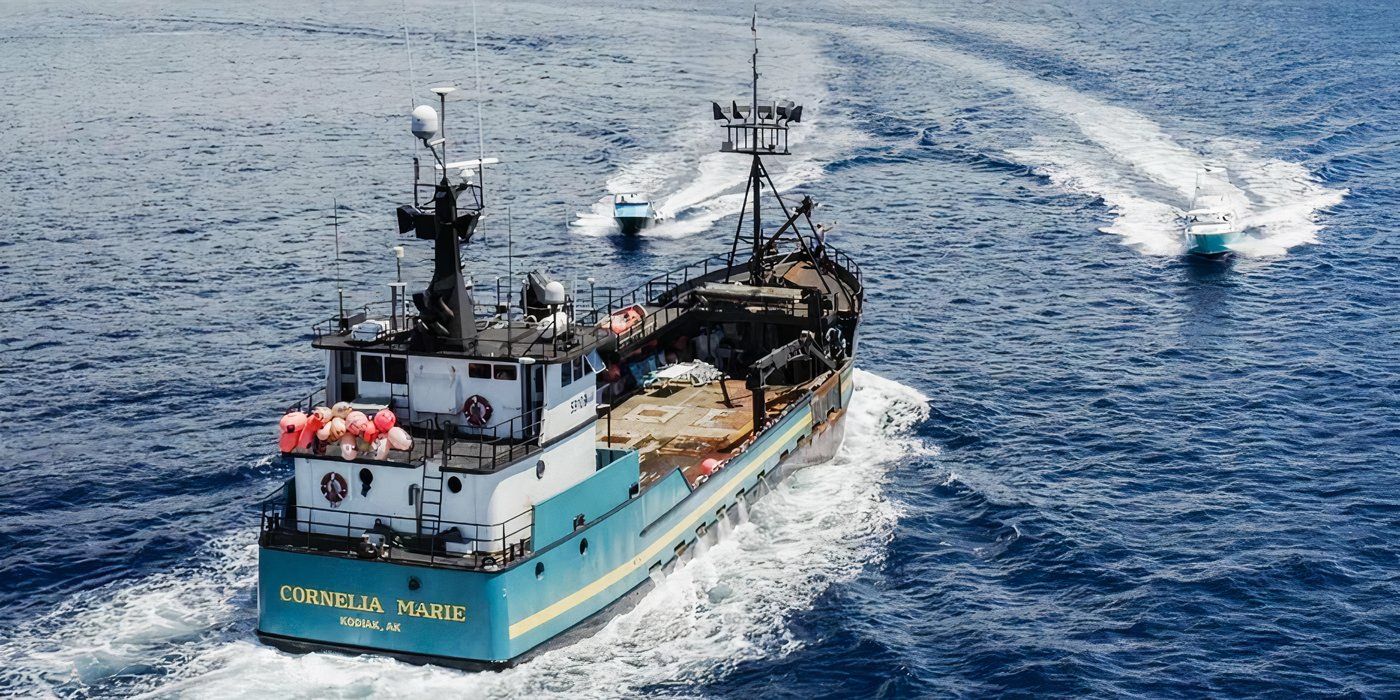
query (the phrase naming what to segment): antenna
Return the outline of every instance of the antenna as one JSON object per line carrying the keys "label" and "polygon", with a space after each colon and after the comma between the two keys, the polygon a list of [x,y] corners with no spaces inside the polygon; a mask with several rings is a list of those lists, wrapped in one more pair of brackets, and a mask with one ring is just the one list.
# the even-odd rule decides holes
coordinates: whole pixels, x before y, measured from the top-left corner
{"label": "antenna", "polygon": [[482,110],[483,95],[481,88],[481,80],[479,58],[477,13],[476,0],[472,0],[473,34],[473,52],[478,130],[478,141],[479,153],[477,171],[478,169],[478,185],[480,189],[482,206],[485,207],[484,168],[485,161]]}
{"label": "antenna", "polygon": [[509,294],[513,296],[514,292],[513,269],[513,242],[512,219],[511,208],[509,204],[506,206],[507,224],[507,242],[508,250],[507,254],[508,272],[507,289]]}
{"label": "antenna", "polygon": [[416,81],[414,77],[413,63],[411,45],[407,21],[407,13],[406,0],[401,3],[401,15],[404,32],[408,69],[410,100],[410,106],[411,110],[417,107],[415,91]]}
{"label": "antenna", "polygon": [[339,313],[343,325],[345,322],[345,316],[343,282],[340,272],[340,240],[338,228],[338,199],[333,199],[333,219],[335,262],[335,272],[337,285]]}
{"label": "antenna", "polygon": [[758,12],[757,11],[757,3],[755,3],[751,25],[751,29],[754,45],[752,59],[752,93],[751,114],[757,116],[758,80],[759,75],[758,68],[758,35],[756,25]]}

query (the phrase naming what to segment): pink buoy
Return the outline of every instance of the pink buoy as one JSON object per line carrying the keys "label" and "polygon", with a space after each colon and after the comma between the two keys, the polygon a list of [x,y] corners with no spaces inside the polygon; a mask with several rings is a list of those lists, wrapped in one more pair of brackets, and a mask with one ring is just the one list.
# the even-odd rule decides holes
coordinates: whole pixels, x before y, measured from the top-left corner
{"label": "pink buoy", "polygon": [[362,412],[358,411],[352,411],[346,416],[345,421],[348,433],[355,436],[359,436],[363,434],[365,426],[371,425],[368,417]]}
{"label": "pink buoy", "polygon": [[286,414],[279,420],[279,447],[282,452],[289,452],[295,448],[301,440],[302,434],[307,424],[307,415],[299,411],[295,411]]}
{"label": "pink buoy", "polygon": [[412,447],[412,438],[403,428],[396,426],[386,432],[386,437],[391,447],[396,450],[410,450]]}
{"label": "pink buoy", "polygon": [[379,433],[387,433],[388,430],[396,425],[397,421],[396,415],[390,409],[386,408],[377,412],[373,419],[373,422]]}
{"label": "pink buoy", "polygon": [[363,427],[359,435],[363,443],[368,444],[374,443],[382,434],[371,420]]}
{"label": "pink buoy", "polygon": [[390,447],[388,438],[380,436],[373,442],[374,459],[382,461],[387,460]]}
{"label": "pink buoy", "polygon": [[343,459],[350,460],[355,460],[358,456],[355,438],[349,435],[345,435],[340,438],[339,442],[341,447],[340,455]]}
{"label": "pink buoy", "polygon": [[707,476],[715,473],[719,468],[720,464],[720,460],[713,458],[706,458],[701,463],[699,469],[701,473]]}

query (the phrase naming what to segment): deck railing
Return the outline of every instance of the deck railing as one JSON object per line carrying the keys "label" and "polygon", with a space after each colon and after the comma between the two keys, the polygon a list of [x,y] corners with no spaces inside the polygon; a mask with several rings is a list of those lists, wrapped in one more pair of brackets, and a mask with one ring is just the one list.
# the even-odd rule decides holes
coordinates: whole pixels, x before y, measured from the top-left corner
{"label": "deck railing", "polygon": [[[437,518],[393,516],[296,504],[291,481],[260,502],[262,545],[267,546],[299,548],[352,555],[383,561],[403,561],[478,569],[506,565],[532,552],[533,509],[529,509],[500,523],[486,524],[453,521]],[[362,544],[366,534],[381,537],[383,542]],[[458,552],[448,548],[452,544],[459,545]]]}
{"label": "deck railing", "polygon": [[516,462],[542,450],[540,436],[543,420],[543,408],[537,408],[493,425],[479,428],[448,423],[422,422],[413,424],[415,438],[425,440],[420,460],[425,463],[427,459],[441,455],[441,465],[450,469],[463,469],[475,471],[491,471]]}

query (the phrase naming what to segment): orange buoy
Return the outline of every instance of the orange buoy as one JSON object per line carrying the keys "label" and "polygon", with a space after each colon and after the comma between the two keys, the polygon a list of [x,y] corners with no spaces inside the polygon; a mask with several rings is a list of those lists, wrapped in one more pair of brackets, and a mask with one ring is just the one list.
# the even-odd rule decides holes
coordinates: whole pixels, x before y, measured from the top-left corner
{"label": "orange buoy", "polygon": [[[299,448],[304,449],[310,446],[313,440],[324,426],[324,422],[320,410],[311,412],[307,417],[306,422],[296,446]],[[326,416],[330,415],[327,409]]]}
{"label": "orange buoy", "polygon": [[388,430],[396,425],[397,421],[396,415],[390,409],[386,408],[377,412],[373,419],[373,421],[379,433],[386,433]]}
{"label": "orange buoy", "polygon": [[720,469],[720,460],[713,458],[706,458],[701,463],[699,469],[701,473],[708,476],[713,474]]}

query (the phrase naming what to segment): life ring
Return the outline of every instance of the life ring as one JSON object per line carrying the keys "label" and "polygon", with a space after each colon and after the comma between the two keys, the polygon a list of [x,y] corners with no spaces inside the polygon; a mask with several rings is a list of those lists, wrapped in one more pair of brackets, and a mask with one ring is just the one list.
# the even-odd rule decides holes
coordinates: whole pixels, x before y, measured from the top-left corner
{"label": "life ring", "polygon": [[348,485],[344,477],[336,472],[329,472],[323,476],[321,483],[321,491],[328,502],[334,507],[338,507],[348,493]]}
{"label": "life ring", "polygon": [[487,399],[479,395],[472,395],[465,402],[463,406],[463,414],[468,424],[475,427],[483,427],[487,425],[493,413],[493,408]]}

